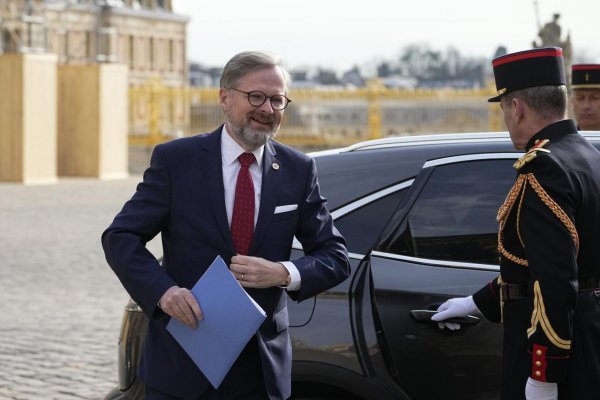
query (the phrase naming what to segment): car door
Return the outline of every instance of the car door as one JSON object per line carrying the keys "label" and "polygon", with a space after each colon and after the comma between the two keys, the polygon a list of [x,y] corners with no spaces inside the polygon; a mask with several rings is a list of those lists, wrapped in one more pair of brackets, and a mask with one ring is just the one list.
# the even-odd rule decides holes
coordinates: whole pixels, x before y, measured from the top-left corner
{"label": "car door", "polygon": [[487,322],[482,316],[472,325],[463,325],[459,331],[444,330],[414,312],[420,310],[435,310],[446,298],[470,295],[496,277],[499,271],[497,248],[497,229],[496,214],[516,176],[512,164],[519,154],[503,153],[451,157],[427,162],[398,208],[368,260],[361,266],[366,270],[363,291],[371,294],[372,317],[376,326],[378,344],[383,354],[389,374],[399,387],[413,399],[463,399],[491,399],[499,397],[502,340],[501,325]]}

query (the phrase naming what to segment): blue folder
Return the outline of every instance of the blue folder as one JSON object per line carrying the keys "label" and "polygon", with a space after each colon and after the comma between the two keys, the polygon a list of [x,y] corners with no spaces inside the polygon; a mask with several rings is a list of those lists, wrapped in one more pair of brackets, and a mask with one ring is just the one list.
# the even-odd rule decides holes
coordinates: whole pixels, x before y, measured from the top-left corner
{"label": "blue folder", "polygon": [[237,281],[229,270],[221,257],[217,256],[211,265],[191,290],[199,304],[205,319],[198,321],[197,328],[191,328],[174,318],[169,321],[166,328],[191,358],[214,388],[218,387],[241,352],[250,339],[256,332],[266,317],[264,310],[250,297]]}

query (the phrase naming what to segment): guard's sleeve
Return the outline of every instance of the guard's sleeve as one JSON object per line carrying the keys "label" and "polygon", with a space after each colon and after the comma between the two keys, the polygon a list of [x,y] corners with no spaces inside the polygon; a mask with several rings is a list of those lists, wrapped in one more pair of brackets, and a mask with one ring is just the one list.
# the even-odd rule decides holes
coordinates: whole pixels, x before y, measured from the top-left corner
{"label": "guard's sleeve", "polygon": [[477,307],[487,320],[498,323],[502,321],[501,308],[501,301],[499,288],[500,280],[500,276],[492,281],[475,293],[473,295],[473,299]]}
{"label": "guard's sleeve", "polygon": [[531,323],[526,333],[528,337],[528,348],[531,358],[531,378],[541,381],[560,382],[566,378],[571,346],[572,332],[572,320],[577,300],[577,254],[579,241],[574,222],[574,215],[576,207],[576,190],[567,173],[548,154],[540,154],[527,169],[527,185],[522,202],[518,224],[518,229],[524,246],[530,274],[529,295],[531,314]]}

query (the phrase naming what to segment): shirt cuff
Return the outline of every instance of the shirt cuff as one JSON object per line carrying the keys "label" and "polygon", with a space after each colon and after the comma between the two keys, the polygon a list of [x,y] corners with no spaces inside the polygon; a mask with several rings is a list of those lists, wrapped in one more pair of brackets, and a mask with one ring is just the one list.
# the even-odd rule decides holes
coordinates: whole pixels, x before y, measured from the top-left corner
{"label": "shirt cuff", "polygon": [[293,262],[289,261],[281,261],[280,263],[287,269],[290,275],[290,284],[285,289],[288,291],[296,291],[300,289],[301,283],[301,277],[298,269]]}

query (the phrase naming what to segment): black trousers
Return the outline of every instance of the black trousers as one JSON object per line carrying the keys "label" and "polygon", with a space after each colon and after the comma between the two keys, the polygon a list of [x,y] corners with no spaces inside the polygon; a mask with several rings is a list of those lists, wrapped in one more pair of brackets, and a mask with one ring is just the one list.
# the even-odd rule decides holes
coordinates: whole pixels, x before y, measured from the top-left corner
{"label": "black trousers", "polygon": [[[215,389],[211,386],[199,397],[193,400],[268,400],[256,338],[254,336],[244,349],[219,387]],[[146,386],[144,400],[185,400],[159,391],[147,385]]]}

